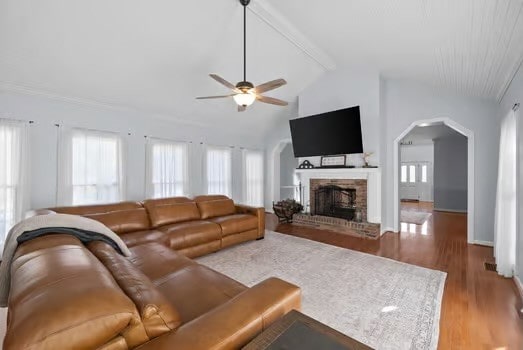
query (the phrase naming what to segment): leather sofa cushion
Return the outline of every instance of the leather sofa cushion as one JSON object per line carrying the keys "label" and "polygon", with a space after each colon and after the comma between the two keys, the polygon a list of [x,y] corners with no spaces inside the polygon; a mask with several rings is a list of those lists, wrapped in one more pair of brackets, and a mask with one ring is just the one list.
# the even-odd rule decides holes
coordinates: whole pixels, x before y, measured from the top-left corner
{"label": "leather sofa cushion", "polygon": [[147,230],[143,231],[139,231],[127,233],[123,234],[120,236],[126,245],[130,247],[151,242],[156,242],[164,244],[167,244],[167,236],[163,232],[156,230]]}
{"label": "leather sofa cushion", "polygon": [[200,219],[200,213],[195,202],[186,202],[184,203],[177,203],[161,204],[145,203],[146,207],[149,213],[152,225],[155,228],[161,226],[175,223]]}
{"label": "leather sofa cushion", "polygon": [[252,215],[246,214],[234,214],[208,219],[211,221],[216,223],[220,225],[222,232],[223,236],[226,236],[239,233],[253,229],[257,229],[258,225],[258,221],[257,217]]}
{"label": "leather sofa cushion", "polygon": [[123,337],[129,349],[146,342],[148,338],[135,305],[120,288],[104,265],[75,238],[65,235],[46,235],[22,244],[23,250],[16,255],[11,267],[11,286],[9,300],[9,327],[4,342],[4,349],[99,349],[116,337]]}
{"label": "leather sofa cushion", "polygon": [[177,197],[171,197],[152,199],[147,199],[143,201],[144,206],[146,207],[149,205],[156,205],[173,204],[190,202],[194,201],[190,199],[187,197],[179,196]]}
{"label": "leather sofa cushion", "polygon": [[150,228],[149,218],[145,209],[146,208],[136,208],[136,209],[113,211],[105,213],[100,213],[84,215],[82,216],[96,220],[102,223],[117,234],[121,234],[130,232],[146,230]]}
{"label": "leather sofa cushion", "polygon": [[55,212],[59,213],[77,215],[84,215],[101,213],[105,213],[114,211],[129,210],[134,209],[143,208],[142,204],[138,202],[130,202],[123,202],[108,204],[89,205],[79,206],[58,207],[54,208],[48,208]]}
{"label": "leather sofa cushion", "polygon": [[183,324],[205,313],[247,289],[244,285],[222,274],[203,266],[173,250],[163,245],[155,243],[151,243],[130,248],[133,255],[128,259],[148,276],[151,280],[176,309],[179,313]]}
{"label": "leather sofa cushion", "polygon": [[200,316],[231,299],[242,292],[247,289],[244,285],[228,277],[202,265],[194,264],[181,269],[164,277],[160,280],[154,281],[157,286],[177,309],[184,324]]}
{"label": "leather sofa cushion", "polygon": [[183,222],[160,227],[159,229],[167,235],[167,239],[171,248],[176,249],[176,250],[201,244],[221,239],[221,229],[219,225],[209,221],[197,220],[195,221]]}
{"label": "leather sofa cushion", "polygon": [[219,200],[205,201],[201,201],[197,203],[200,213],[202,219],[206,219],[221,216],[230,215],[235,213],[235,206],[233,200],[229,199],[217,199]]}
{"label": "leather sofa cushion", "polygon": [[179,327],[181,323],[179,314],[166,298],[146,276],[135,266],[131,262],[114,250],[111,246],[104,242],[93,242],[88,245],[89,250],[99,259],[112,274],[114,278],[120,287],[135,304],[139,311],[143,323],[148,336],[151,339],[175,329]]}
{"label": "leather sofa cushion", "polygon": [[[154,282],[164,277],[189,265],[197,264],[194,261],[164,245],[153,242],[148,244],[138,245],[130,248],[132,256],[127,258],[148,277]],[[154,259],[149,258],[154,256]]]}
{"label": "leather sofa cushion", "polygon": [[209,201],[225,199],[229,199],[230,198],[224,195],[200,195],[195,197],[194,196],[194,201],[197,202]]}

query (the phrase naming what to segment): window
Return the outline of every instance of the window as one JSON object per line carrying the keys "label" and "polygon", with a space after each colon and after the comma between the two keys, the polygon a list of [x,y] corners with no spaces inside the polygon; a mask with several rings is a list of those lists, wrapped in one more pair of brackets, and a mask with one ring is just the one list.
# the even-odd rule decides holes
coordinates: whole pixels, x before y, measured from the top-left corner
{"label": "window", "polygon": [[422,168],[421,173],[421,182],[423,183],[427,183],[428,179],[427,181],[427,167],[428,169],[427,165],[422,165],[421,168]]}
{"label": "window", "polygon": [[113,202],[123,200],[123,181],[122,140],[119,134],[81,129],[72,129],[62,131],[60,143],[58,198],[61,205],[78,205]]}
{"label": "window", "polygon": [[416,166],[414,165],[409,165],[409,182],[411,183],[415,183],[416,181]]}
{"label": "window", "polygon": [[232,197],[232,184],[231,173],[232,153],[229,148],[219,147],[207,147],[206,156],[206,172],[207,194],[220,194]]}
{"label": "window", "polygon": [[401,168],[401,181],[402,183],[406,183],[407,181],[407,167],[406,165],[402,165]]}
{"label": "window", "polygon": [[0,220],[0,243],[3,243],[6,235],[10,229],[17,221],[21,219],[24,208],[24,199],[23,192],[26,186],[24,186],[24,177],[27,173],[25,166],[26,154],[27,148],[24,142],[27,142],[26,129],[26,124],[21,122],[4,121],[0,120]]}
{"label": "window", "polygon": [[243,164],[244,182],[244,204],[260,207],[264,205],[263,201],[264,195],[264,161],[263,152],[257,151],[244,150],[244,160]]}
{"label": "window", "polygon": [[146,175],[147,187],[147,197],[158,198],[187,195],[188,193],[188,186],[187,165],[188,151],[187,144],[155,139],[148,139],[147,150],[147,170]]}

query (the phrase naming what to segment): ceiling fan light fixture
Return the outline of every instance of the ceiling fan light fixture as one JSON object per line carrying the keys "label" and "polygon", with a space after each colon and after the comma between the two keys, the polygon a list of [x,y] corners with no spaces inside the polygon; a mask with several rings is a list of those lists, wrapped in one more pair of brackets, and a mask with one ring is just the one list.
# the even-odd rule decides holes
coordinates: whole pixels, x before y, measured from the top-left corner
{"label": "ceiling fan light fixture", "polygon": [[233,97],[235,101],[239,106],[243,106],[246,107],[252,105],[256,99],[255,95],[249,92],[244,92],[234,95]]}

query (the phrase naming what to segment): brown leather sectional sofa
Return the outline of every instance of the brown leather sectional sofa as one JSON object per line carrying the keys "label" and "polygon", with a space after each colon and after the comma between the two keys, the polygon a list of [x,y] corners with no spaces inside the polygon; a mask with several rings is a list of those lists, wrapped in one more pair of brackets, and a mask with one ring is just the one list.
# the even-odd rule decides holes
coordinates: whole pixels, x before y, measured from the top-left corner
{"label": "brown leather sectional sofa", "polygon": [[[92,242],[85,246],[75,237],[62,234],[53,234],[33,239],[19,245],[12,263],[7,332],[4,342],[4,349],[98,349],[110,350],[133,349],[233,349],[242,347],[274,321],[289,311],[300,307],[300,288],[273,277],[249,288],[230,278],[191,260],[187,256],[199,256],[245,240],[263,237],[263,209],[235,206],[228,198],[204,196],[193,199],[176,198],[101,206],[54,208],[53,211],[88,216],[101,221],[120,235],[129,246],[133,255],[129,258],[122,256],[106,243]],[[50,209],[37,214],[52,213]]]}
{"label": "brown leather sectional sofa", "polygon": [[190,199],[186,197],[176,197],[160,199],[151,199],[140,202],[124,202],[112,204],[64,207],[51,208],[37,211],[32,214],[49,214],[53,212],[85,216],[103,223],[122,238],[125,243],[130,247],[149,242],[160,242],[189,257],[195,257],[210,253],[232,245],[246,241],[263,238],[265,229],[265,214],[264,209],[240,205],[236,205],[231,199],[222,195],[204,195]]}

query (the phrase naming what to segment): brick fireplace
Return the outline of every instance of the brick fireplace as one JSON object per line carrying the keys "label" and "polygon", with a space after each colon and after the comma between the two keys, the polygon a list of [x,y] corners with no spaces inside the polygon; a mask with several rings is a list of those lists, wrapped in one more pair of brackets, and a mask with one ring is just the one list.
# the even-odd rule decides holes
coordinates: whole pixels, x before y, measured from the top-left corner
{"label": "brick fireplace", "polygon": [[353,236],[375,239],[380,238],[380,225],[379,220],[380,198],[379,193],[380,177],[377,169],[345,169],[341,170],[323,169],[311,169],[298,172],[300,179],[305,187],[305,196],[304,207],[308,208],[305,213],[295,214],[293,220],[294,224],[329,230]]}

